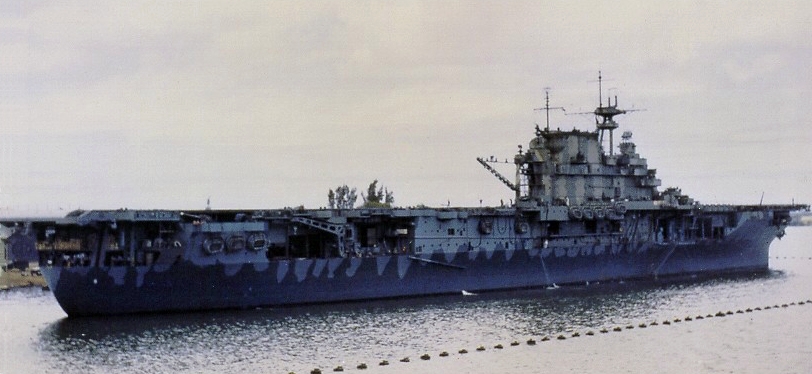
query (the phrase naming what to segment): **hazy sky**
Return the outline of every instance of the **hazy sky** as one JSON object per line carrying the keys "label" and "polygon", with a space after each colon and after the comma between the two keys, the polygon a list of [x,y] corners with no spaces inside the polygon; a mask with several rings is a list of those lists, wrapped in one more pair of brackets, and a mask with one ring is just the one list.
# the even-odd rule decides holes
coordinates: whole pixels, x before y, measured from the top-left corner
{"label": "hazy sky", "polygon": [[[544,105],[544,87],[550,87],[552,104],[574,112],[593,110],[597,103],[597,71],[603,71],[605,91],[618,96],[622,107],[646,110],[618,117],[622,130],[632,130],[640,153],[667,186],[677,186],[701,202],[757,204],[764,192],[764,203],[812,202],[812,132],[809,113],[812,93],[812,1],[649,2],[547,1],[392,1],[231,2],[130,1],[126,2],[5,0],[0,3],[0,214],[76,208],[203,208],[210,196],[212,208],[275,208],[300,205],[313,208],[327,205],[327,190],[343,183],[363,190],[374,178],[394,192],[397,205],[490,205],[511,199],[511,192],[475,161],[478,156],[512,157],[520,143],[525,146],[544,116],[533,109]],[[594,129],[593,117],[552,113],[552,127]]]}

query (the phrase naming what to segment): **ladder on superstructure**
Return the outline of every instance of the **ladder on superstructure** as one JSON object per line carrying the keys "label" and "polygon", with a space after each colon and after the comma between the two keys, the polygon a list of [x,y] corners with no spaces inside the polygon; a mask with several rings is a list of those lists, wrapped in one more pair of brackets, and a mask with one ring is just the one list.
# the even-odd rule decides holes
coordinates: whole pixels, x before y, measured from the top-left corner
{"label": "ladder on superstructure", "polygon": [[487,170],[491,173],[504,184],[514,191],[518,191],[519,189],[517,186],[492,167],[481,157],[477,157],[477,161]]}

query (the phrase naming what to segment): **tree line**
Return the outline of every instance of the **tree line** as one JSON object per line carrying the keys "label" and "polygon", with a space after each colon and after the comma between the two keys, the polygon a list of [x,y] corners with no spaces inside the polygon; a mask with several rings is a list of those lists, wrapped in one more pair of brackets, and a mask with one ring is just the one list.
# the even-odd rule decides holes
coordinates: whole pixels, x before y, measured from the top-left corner
{"label": "tree line", "polygon": [[[361,193],[363,203],[361,207],[368,208],[390,208],[394,202],[393,192],[382,186],[378,186],[378,180],[376,179],[368,186],[366,194]],[[354,209],[358,197],[356,188],[351,188],[346,185],[338,186],[335,190],[330,189],[328,193],[328,204],[331,209]]]}

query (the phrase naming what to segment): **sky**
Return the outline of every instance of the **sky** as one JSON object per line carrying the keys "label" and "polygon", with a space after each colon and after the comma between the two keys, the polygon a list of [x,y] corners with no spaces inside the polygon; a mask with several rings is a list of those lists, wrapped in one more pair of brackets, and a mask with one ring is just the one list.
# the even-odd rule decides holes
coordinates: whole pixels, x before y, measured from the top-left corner
{"label": "sky", "polygon": [[[549,89],[551,104],[572,113],[592,111],[598,102],[597,74],[602,71],[604,96],[617,96],[621,108],[642,110],[617,117],[621,131],[633,131],[637,149],[666,186],[675,186],[702,203],[812,203],[812,130],[808,112],[812,92],[812,1],[673,1],[669,2],[527,1],[243,1],[132,1],[124,2],[7,0],[0,2],[0,216],[49,212],[61,214],[73,209],[203,209],[259,209],[327,206],[327,190],[345,184],[363,191],[374,179],[393,192],[397,206],[490,206],[509,201],[513,194],[475,161],[478,156],[512,158],[520,144],[526,147],[537,123],[543,127],[544,90]],[[594,130],[594,116],[551,112],[552,128]]]}

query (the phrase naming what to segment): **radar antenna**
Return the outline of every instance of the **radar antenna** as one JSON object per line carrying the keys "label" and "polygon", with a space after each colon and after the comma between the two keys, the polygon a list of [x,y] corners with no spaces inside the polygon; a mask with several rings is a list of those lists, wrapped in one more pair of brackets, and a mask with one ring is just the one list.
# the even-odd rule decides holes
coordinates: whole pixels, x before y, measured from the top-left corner
{"label": "radar antenna", "polygon": [[[611,157],[613,154],[613,130],[618,128],[619,125],[614,121],[613,117],[617,115],[624,114],[629,112],[640,111],[639,109],[635,110],[623,110],[617,108],[618,104],[617,96],[615,96],[614,105],[612,105],[611,97],[607,98],[607,105],[603,107],[602,96],[602,75],[600,70],[599,73],[598,79],[599,91],[599,105],[593,113],[596,117],[596,126],[600,133],[600,143],[603,144],[604,135],[607,130],[609,131],[609,153]],[[602,117],[602,121],[598,121],[598,117]]]}
{"label": "radar antenna", "polygon": [[545,131],[549,133],[549,113],[551,109],[559,109],[565,112],[566,112],[565,108],[561,107],[550,107],[549,104],[549,93],[550,87],[545,87],[545,106],[542,108],[536,108],[533,110],[538,111],[544,110],[546,113],[546,124]]}

